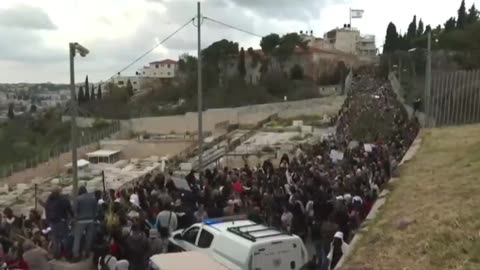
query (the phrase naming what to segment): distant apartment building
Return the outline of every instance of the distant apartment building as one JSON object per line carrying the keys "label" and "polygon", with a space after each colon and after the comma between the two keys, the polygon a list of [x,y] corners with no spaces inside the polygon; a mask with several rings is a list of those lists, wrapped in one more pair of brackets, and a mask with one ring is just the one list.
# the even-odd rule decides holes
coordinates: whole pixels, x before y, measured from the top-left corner
{"label": "distant apartment building", "polygon": [[178,70],[178,62],[170,59],[166,59],[166,60],[151,62],[149,65],[142,68],[139,73],[139,76],[143,77],[152,78],[170,79],[175,77]]}
{"label": "distant apartment building", "polygon": [[118,75],[120,76],[116,76],[111,79],[111,82],[115,83],[118,87],[122,87],[122,88],[127,86],[128,81],[129,79],[131,83],[133,88],[133,91],[136,92],[140,91],[141,87],[141,81],[139,77],[140,76],[124,76]]}
{"label": "distant apartment building", "polygon": [[345,26],[346,27],[334,29],[328,32],[324,36],[325,40],[332,45],[333,45],[334,49],[350,54],[356,55],[362,58],[375,58],[377,55],[377,50],[375,42],[375,35],[361,35],[359,30],[351,27]]}

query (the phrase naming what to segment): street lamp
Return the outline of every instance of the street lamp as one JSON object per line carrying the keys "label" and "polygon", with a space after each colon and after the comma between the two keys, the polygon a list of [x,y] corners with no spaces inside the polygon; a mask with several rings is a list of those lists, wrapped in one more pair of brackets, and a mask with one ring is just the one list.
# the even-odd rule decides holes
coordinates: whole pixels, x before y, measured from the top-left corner
{"label": "street lamp", "polygon": [[78,52],[81,57],[85,57],[90,51],[78,43],[74,42],[75,43],[69,43],[69,50],[70,72],[70,82],[71,98],[70,102],[71,124],[71,128],[72,168],[72,174],[73,186],[72,193],[73,207],[75,218],[77,214],[76,209],[78,190],[78,179],[77,156],[77,129],[76,124],[77,108],[76,93],[75,88],[74,65],[74,58]]}

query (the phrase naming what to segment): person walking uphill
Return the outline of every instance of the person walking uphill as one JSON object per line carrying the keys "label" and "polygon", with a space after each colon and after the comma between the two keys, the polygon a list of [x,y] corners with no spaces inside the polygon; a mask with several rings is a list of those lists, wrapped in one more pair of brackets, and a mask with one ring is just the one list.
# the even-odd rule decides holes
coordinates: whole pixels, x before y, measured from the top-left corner
{"label": "person walking uphill", "polygon": [[68,226],[69,220],[73,217],[73,213],[72,208],[70,202],[67,197],[61,194],[59,188],[55,188],[49,196],[45,205],[47,221],[51,229],[51,233],[53,242],[54,254],[55,259],[61,259],[62,246],[65,250],[68,231]]}
{"label": "person walking uphill", "polygon": [[[94,223],[97,213],[97,209],[98,203],[94,193],[87,193],[86,187],[82,186],[79,189],[76,210],[77,216],[75,224],[73,226],[73,234],[74,238],[73,249],[73,261],[80,261],[82,254],[85,258],[89,256],[92,244],[93,238],[95,234],[95,223]],[[82,239],[85,232],[85,242],[83,253],[81,247]]]}

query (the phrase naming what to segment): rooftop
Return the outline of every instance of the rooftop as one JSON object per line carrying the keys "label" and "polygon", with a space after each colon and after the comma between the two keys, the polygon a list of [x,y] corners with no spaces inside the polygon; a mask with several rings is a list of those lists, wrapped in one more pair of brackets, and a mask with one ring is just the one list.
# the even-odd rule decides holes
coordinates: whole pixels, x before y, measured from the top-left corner
{"label": "rooftop", "polygon": [[292,237],[292,235],[287,233],[282,232],[276,229],[265,226],[246,219],[242,220],[239,220],[223,222],[213,223],[210,224],[207,219],[204,223],[209,226],[219,231],[226,232],[230,228],[234,229],[238,229],[238,233],[229,232],[232,234],[232,237],[237,237],[242,240],[253,241],[244,238],[238,234],[243,234],[244,234],[248,237],[256,238],[256,242],[261,242],[268,241],[270,237],[274,237],[283,239]]}
{"label": "rooftop", "polygon": [[[86,160],[82,159],[78,159],[80,160],[77,160],[77,167],[80,168],[84,167],[90,164],[90,162]],[[67,168],[71,168],[72,166],[72,162],[69,163],[64,166]]]}
{"label": "rooftop", "polygon": [[150,64],[177,64],[178,62],[174,60],[168,59],[166,59],[164,60],[151,62]]}
{"label": "rooftop", "polygon": [[118,150],[112,150],[102,149],[100,150],[99,150],[85,154],[90,158],[91,157],[107,157],[120,153],[120,151]]}

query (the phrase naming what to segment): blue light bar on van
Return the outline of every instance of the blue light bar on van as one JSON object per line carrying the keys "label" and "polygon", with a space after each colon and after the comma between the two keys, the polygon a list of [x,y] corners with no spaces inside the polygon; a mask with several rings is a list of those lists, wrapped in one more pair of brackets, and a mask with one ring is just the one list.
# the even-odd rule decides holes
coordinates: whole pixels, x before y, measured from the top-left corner
{"label": "blue light bar on van", "polygon": [[245,215],[239,215],[235,216],[230,216],[219,218],[205,219],[202,224],[209,225],[225,222],[235,221],[239,220],[243,220],[247,219],[247,216]]}

